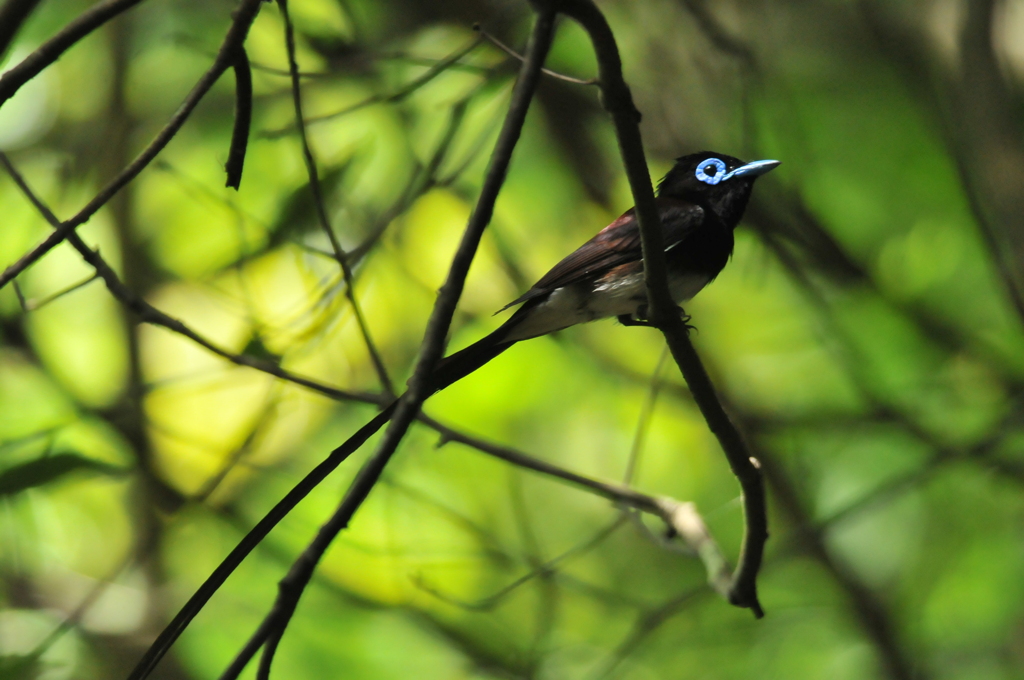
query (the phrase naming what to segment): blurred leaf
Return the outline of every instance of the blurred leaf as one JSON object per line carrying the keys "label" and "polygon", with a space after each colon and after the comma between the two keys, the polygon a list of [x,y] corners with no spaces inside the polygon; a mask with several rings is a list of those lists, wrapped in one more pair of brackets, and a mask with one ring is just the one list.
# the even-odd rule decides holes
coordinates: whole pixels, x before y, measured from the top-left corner
{"label": "blurred leaf", "polygon": [[9,468],[0,472],[0,497],[13,495],[28,489],[43,486],[54,482],[74,472],[90,472],[106,475],[122,475],[128,473],[127,469],[101,462],[72,453],[57,453]]}
{"label": "blurred leaf", "polygon": [[271,352],[266,346],[262,337],[255,333],[243,350],[241,354],[266,361],[275,364],[279,364],[281,359],[281,355]]}
{"label": "blurred leaf", "polygon": [[44,664],[37,655],[4,655],[0,657],[0,678],[7,680],[34,680],[38,678]]}
{"label": "blurred leaf", "polygon": [[[602,0],[643,125],[652,178],[661,177],[680,154],[706,148],[745,158],[779,158],[784,165],[759,181],[728,268],[691,303],[696,347],[770,480],[771,535],[760,585],[768,617],[758,622],[709,594],[700,562],[663,544],[655,522],[628,522],[604,536],[622,512],[605,500],[525,472],[416,424],[364,506],[319,565],[274,661],[281,677],[633,680],[837,679],[1018,680],[1024,667],[1024,473],[1024,332],[982,229],[990,186],[1024,187],[1000,163],[1024,152],[1016,136],[998,147],[979,178],[954,140],[978,131],[949,113],[976,100],[961,96],[964,17],[996,5],[992,22],[993,83],[1015,92],[1024,69],[1024,2],[908,1],[752,2]],[[90,285],[29,313],[8,286],[0,295],[0,608],[0,679],[95,680],[123,676],[151,627],[167,621],[267,509],[376,410],[370,404],[341,403],[226,360],[173,330],[143,323],[102,285]],[[510,96],[519,60],[474,39],[473,22],[521,52],[533,17],[529,2],[427,3],[408,0],[292,0],[302,98],[307,128],[328,219],[345,250],[375,238],[353,273],[362,319],[396,385],[404,381],[480,187]],[[137,295],[215,345],[345,389],[378,389],[365,338],[320,225],[298,136],[279,8],[264,2],[246,43],[254,75],[254,125],[241,192],[224,189],[222,165],[233,125],[230,77],[221,79],[154,163],[78,231]],[[424,406],[443,424],[596,478],[621,479],[635,453],[637,488],[695,503],[731,561],[743,535],[742,498],[727,464],[675,366],[651,378],[665,342],[659,333],[603,321],[522,343]],[[237,0],[146,2],[80,42],[1,110],[15,165],[58,216],[72,216],[159,131],[216,52]],[[633,203],[616,138],[597,91],[544,76],[459,305],[448,349],[472,344],[509,316],[493,313]],[[242,565],[184,634],[167,659],[172,676],[217,678],[270,606],[280,576],[330,514],[371,449],[372,441],[314,491]],[[0,172],[0,268],[15,261],[51,230],[13,183]],[[17,278],[25,298],[44,301],[94,272],[66,242]],[[579,25],[562,20],[546,66],[576,76],[596,75],[591,43]],[[10,51],[26,55],[94,2],[40,3]],[[138,491],[129,473],[135,463],[185,495],[217,489],[202,501],[171,508]],[[97,587],[104,592],[39,664],[28,657]],[[130,583],[109,576],[154,545]],[[466,606],[501,593],[487,612]],[[1020,220],[999,226],[1016,239]]]}

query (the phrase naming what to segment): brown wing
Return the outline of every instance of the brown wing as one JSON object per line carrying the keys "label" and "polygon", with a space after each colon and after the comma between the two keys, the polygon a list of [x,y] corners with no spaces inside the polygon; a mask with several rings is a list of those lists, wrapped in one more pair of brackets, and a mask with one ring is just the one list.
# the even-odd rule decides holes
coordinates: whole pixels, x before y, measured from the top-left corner
{"label": "brown wing", "polygon": [[[634,209],[632,208],[558,263],[550,270],[526,293],[507,305],[503,309],[516,305],[549,293],[554,290],[588,278],[597,278],[601,273],[625,264],[642,260],[641,240]],[[693,228],[703,220],[704,212],[699,206],[677,199],[658,197],[657,202],[664,229],[666,250],[680,243]]]}

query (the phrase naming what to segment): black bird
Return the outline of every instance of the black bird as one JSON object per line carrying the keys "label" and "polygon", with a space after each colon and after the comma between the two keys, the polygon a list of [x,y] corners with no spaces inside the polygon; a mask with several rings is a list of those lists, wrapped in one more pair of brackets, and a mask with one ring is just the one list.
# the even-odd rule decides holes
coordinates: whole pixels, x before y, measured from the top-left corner
{"label": "black bird", "polygon": [[[484,365],[516,342],[544,335],[576,324],[614,316],[628,326],[644,318],[647,300],[643,271],[641,240],[634,208],[629,210],[552,268],[531,289],[504,308],[522,305],[501,327],[479,341],[439,361],[429,383],[430,394],[442,390]],[[726,264],[734,247],[733,231],[743,215],[756,178],[780,165],[779,161],[765,160],[746,163],[731,156],[705,151],[678,158],[672,170],[659,182],[656,201],[661,217],[670,292],[677,305],[688,300],[716,277]]]}
{"label": "black bird", "polygon": [[[600,318],[617,317],[626,324],[643,320],[647,302],[640,235],[634,209],[629,210],[552,268],[530,290],[505,307],[522,306],[496,330],[475,343],[439,361],[428,383],[428,394],[436,393],[473,372],[515,343]],[[743,215],[756,178],[778,166],[780,161],[764,160],[747,163],[726,155],[705,151],[681,157],[658,185],[657,200],[662,223],[670,291],[677,305],[693,297],[722,271],[734,248],[733,231]],[[396,399],[333,453],[346,457],[391,418],[398,404]]]}

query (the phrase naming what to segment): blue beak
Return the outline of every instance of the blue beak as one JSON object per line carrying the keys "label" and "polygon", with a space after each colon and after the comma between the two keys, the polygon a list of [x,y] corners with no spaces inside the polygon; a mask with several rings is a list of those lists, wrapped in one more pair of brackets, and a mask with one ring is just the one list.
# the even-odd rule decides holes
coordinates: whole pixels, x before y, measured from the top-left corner
{"label": "blue beak", "polygon": [[779,166],[782,162],[775,160],[760,160],[751,162],[739,167],[722,177],[722,181],[735,177],[757,177],[766,173]]}

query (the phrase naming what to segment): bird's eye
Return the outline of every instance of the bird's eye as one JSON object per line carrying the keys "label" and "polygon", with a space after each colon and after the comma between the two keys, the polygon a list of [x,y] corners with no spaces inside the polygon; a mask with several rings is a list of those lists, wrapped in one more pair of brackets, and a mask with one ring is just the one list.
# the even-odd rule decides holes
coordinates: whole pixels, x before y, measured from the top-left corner
{"label": "bird's eye", "polygon": [[718,158],[710,158],[701,162],[696,168],[695,175],[698,180],[710,185],[715,185],[720,182],[726,169],[726,164]]}

